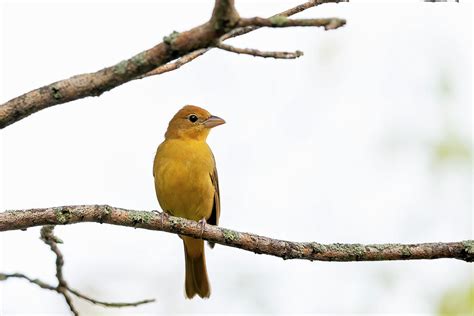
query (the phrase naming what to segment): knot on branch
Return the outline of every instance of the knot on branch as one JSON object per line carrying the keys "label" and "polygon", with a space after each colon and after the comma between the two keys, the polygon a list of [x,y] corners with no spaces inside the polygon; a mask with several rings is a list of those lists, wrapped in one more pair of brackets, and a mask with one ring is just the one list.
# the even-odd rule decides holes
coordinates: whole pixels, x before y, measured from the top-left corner
{"label": "knot on branch", "polygon": [[150,212],[144,211],[131,211],[128,213],[128,217],[131,222],[132,222],[134,226],[141,224],[149,224],[150,220],[153,218],[154,214]]}
{"label": "knot on branch", "polygon": [[269,18],[269,19],[273,26],[277,26],[280,27],[284,26],[287,21],[288,21],[288,17],[281,15],[276,15],[274,16]]}
{"label": "knot on branch", "polygon": [[101,224],[105,221],[103,220],[108,217],[111,213],[110,206],[108,205],[100,205],[98,210],[100,213],[99,223]]}
{"label": "knot on branch", "polygon": [[177,37],[178,37],[180,33],[176,31],[174,31],[168,35],[163,37],[163,42],[168,45],[172,50],[173,44],[173,43]]}
{"label": "knot on branch", "polygon": [[234,0],[216,0],[213,12],[211,17],[210,22],[214,29],[217,33],[222,34],[226,33],[233,29],[236,25],[240,17],[236,9],[235,10]]}
{"label": "knot on branch", "polygon": [[51,88],[51,92],[54,99],[56,100],[60,100],[62,97],[62,95],[59,88],[55,86],[52,86]]}
{"label": "knot on branch", "polygon": [[46,244],[50,245],[53,243],[58,243],[62,244],[63,242],[62,240],[53,234],[54,226],[52,225],[45,225],[47,226],[43,226],[40,232],[40,239],[46,243]]}
{"label": "knot on branch", "polygon": [[474,262],[474,240],[465,240],[467,241],[463,241],[462,243],[464,247],[464,260],[468,262]]}
{"label": "knot on branch", "polygon": [[[59,207],[55,208],[55,214],[56,218],[60,225],[61,224],[67,224],[70,220],[72,216],[71,212],[67,209],[62,207]],[[51,234],[52,232],[52,227],[51,229]]]}

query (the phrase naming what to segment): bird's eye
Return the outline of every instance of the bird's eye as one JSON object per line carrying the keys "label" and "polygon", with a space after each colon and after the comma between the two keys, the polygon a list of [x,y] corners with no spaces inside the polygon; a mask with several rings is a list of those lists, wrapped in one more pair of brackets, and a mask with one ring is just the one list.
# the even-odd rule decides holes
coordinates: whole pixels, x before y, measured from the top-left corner
{"label": "bird's eye", "polygon": [[194,123],[195,122],[199,119],[198,118],[196,115],[193,114],[189,116],[188,119],[192,122]]}

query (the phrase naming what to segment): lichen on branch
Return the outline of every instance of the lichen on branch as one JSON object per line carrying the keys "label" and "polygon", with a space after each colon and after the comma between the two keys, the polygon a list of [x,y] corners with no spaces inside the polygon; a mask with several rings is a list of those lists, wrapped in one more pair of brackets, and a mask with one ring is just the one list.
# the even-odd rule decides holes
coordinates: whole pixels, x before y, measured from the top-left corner
{"label": "lichen on branch", "polygon": [[474,261],[474,241],[470,240],[455,242],[441,242],[410,244],[351,244],[341,243],[323,244],[315,242],[296,242],[276,239],[232,230],[207,224],[203,227],[200,223],[182,218],[164,215],[155,211],[142,211],[130,210],[104,205],[73,205],[40,209],[19,210],[0,213],[0,231],[27,229],[34,226],[51,225],[63,225],[87,222],[101,223],[160,231],[203,239],[226,246],[233,247],[261,254],[276,256],[285,259],[304,259],[312,261],[367,261],[406,260],[452,258],[470,262]]}
{"label": "lichen on branch", "polygon": [[[321,4],[342,2],[345,0],[312,0],[280,13],[269,19],[261,18],[241,18],[236,9],[233,0],[216,0],[210,20],[187,31],[180,32],[174,31],[153,47],[118,63],[95,72],[76,75],[70,78],[58,81],[23,94],[0,105],[0,130],[34,113],[52,106],[91,96],[99,96],[106,92],[132,80],[160,74],[177,69],[184,64],[193,60],[214,47],[218,43],[233,37],[242,35],[264,26],[275,27],[306,26],[324,26],[326,30],[337,28],[345,24],[345,20],[335,18],[327,19],[309,19],[289,20],[288,16]],[[259,50],[253,49],[254,55],[264,57],[289,58],[294,55],[282,52],[271,57],[268,53],[258,54]],[[236,51],[251,53],[251,49]]]}

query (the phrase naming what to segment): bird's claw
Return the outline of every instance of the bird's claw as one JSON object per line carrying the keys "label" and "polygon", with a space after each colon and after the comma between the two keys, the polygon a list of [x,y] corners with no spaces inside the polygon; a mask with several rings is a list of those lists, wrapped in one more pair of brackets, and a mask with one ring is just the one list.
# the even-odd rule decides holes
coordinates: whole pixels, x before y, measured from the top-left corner
{"label": "bird's claw", "polygon": [[164,212],[160,212],[156,210],[154,210],[151,212],[159,214],[161,217],[161,226],[162,230],[163,228],[164,222],[163,224],[164,218],[168,219],[169,218],[169,214],[163,211]]}
{"label": "bird's claw", "polygon": [[202,238],[204,233],[205,227],[205,226],[207,223],[206,219],[204,218],[202,218],[202,219],[198,221],[198,223],[201,227],[201,240]]}

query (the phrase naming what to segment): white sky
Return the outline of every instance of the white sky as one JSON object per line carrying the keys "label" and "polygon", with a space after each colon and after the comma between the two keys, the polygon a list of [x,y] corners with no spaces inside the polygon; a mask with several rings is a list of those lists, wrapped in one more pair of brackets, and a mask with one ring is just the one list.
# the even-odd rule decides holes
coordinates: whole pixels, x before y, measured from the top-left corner
{"label": "white sky", "polygon": [[[235,46],[285,50],[302,50],[306,54],[297,60],[262,59],[214,50],[172,73],[128,83],[97,98],[88,98],[46,109],[2,130],[2,210],[78,204],[106,204],[134,209],[158,209],[151,170],[156,146],[161,142],[170,117],[184,104],[199,104],[228,122],[212,131],[209,141],[218,162],[222,204],[221,226],[296,241],[372,243],[452,241],[472,239],[472,174],[466,162],[433,163],[433,145],[445,139],[447,128],[471,145],[472,111],[472,5],[386,3],[326,5],[302,12],[298,17],[340,17],[349,20],[345,28],[328,32],[312,28],[260,30],[231,41]],[[157,297],[157,304],[118,310],[97,307],[76,299],[78,309],[85,314],[223,313],[365,313],[434,314],[441,295],[450,288],[464,286],[473,278],[471,265],[453,260],[364,263],[332,263],[288,261],[220,246],[206,252],[213,293],[210,300],[183,300],[184,264],[181,241],[174,235],[96,224],[82,224],[55,229],[64,242],[65,274],[71,286],[99,299],[115,301]],[[120,5],[109,2],[10,2],[1,6],[2,55],[0,103],[39,86],[80,73],[95,71],[151,47],[173,30],[183,31],[205,21],[210,16],[213,1],[121,1]],[[0,233],[0,271],[20,272],[54,283],[54,256],[39,239],[39,227],[23,232]],[[68,314],[63,298],[19,280],[0,282],[0,314]],[[236,1],[241,16],[268,16],[304,1]],[[452,92],[442,95],[438,88],[442,80],[448,81]]]}

